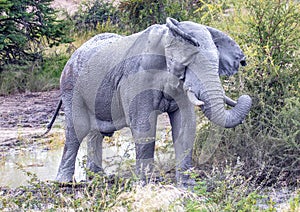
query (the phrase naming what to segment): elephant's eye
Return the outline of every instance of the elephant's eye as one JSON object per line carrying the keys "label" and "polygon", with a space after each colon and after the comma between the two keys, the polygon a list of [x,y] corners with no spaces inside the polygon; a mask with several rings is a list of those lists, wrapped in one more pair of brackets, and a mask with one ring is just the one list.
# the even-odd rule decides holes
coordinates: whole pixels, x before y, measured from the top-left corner
{"label": "elephant's eye", "polygon": [[183,75],[182,75],[178,78],[183,81],[184,81],[185,77],[184,73]]}
{"label": "elephant's eye", "polygon": [[242,66],[246,66],[247,64],[245,60],[244,60],[240,61],[240,62]]}
{"label": "elephant's eye", "polygon": [[185,70],[179,77],[180,80],[184,81],[185,77],[186,70],[187,68],[185,66]]}

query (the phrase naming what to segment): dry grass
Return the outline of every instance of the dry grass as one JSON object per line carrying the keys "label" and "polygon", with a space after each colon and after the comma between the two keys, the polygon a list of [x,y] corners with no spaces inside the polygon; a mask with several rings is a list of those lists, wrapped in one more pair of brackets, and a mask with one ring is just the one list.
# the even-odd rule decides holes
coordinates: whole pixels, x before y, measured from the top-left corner
{"label": "dry grass", "polygon": [[170,185],[159,185],[149,184],[143,187],[138,185],[130,192],[125,192],[118,196],[116,201],[117,203],[110,211],[137,211],[141,212],[158,211],[186,211],[186,204],[188,200],[191,201],[204,202],[196,210],[208,210],[208,206],[204,204],[205,198],[200,198],[195,194],[185,189],[181,189]]}

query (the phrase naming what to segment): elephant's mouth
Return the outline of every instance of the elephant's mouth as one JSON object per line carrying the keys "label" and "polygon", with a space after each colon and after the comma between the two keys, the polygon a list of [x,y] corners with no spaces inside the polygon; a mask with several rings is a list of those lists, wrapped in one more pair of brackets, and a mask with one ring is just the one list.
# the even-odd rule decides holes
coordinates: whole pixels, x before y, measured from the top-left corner
{"label": "elephant's mouth", "polygon": [[190,102],[196,106],[203,106],[204,104],[204,102],[197,98],[196,94],[190,89],[188,89],[187,92],[188,100],[189,98]]}
{"label": "elephant's mouth", "polygon": [[[196,106],[201,107],[199,106],[203,106],[205,105],[204,101],[203,101],[199,98],[196,96],[195,92],[194,92],[190,89],[189,89],[185,92],[187,92],[187,96],[190,102]],[[236,101],[225,95],[224,96],[224,103],[228,105],[228,106],[235,107],[237,105],[237,101]]]}

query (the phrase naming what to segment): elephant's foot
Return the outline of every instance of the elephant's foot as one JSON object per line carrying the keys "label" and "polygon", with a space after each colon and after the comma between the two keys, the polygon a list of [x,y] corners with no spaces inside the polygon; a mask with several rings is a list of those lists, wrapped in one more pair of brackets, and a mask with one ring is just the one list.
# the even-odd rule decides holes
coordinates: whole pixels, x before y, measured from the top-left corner
{"label": "elephant's foot", "polygon": [[87,173],[86,178],[87,181],[91,181],[95,176],[95,174],[101,175],[101,176],[105,174],[103,168],[98,166],[92,161],[88,159],[87,164],[87,170],[91,173]]}
{"label": "elephant's foot", "polygon": [[55,181],[56,181],[60,183],[67,183],[65,184],[75,182],[74,173],[75,172],[69,172],[71,171],[67,172],[59,171],[56,177]]}
{"label": "elephant's foot", "polygon": [[87,169],[90,171],[95,173],[104,172],[102,167],[100,167],[97,165],[92,161],[88,159],[87,162]]}
{"label": "elephant's foot", "polygon": [[196,184],[196,183],[195,179],[191,178],[190,174],[189,174],[185,172],[184,173],[177,171],[176,174],[177,187],[185,188],[194,190],[193,189]]}

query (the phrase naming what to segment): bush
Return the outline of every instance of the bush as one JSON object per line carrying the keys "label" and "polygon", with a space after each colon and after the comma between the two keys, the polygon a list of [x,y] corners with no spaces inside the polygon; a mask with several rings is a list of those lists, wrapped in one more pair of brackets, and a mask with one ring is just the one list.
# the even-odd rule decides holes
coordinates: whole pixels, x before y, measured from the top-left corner
{"label": "bush", "polygon": [[125,30],[131,33],[141,31],[154,24],[165,24],[166,18],[171,17],[178,19],[179,21],[190,20],[194,20],[197,15],[193,12],[199,7],[196,5],[199,5],[198,1],[178,0],[174,1],[166,0],[157,0],[153,1],[149,0],[124,0],[120,2],[118,8],[120,11],[120,15],[121,25]]}
{"label": "bush", "polygon": [[[217,164],[224,164],[225,161],[235,163],[240,160],[245,163],[244,175],[255,178],[256,182],[266,184],[275,183],[296,184],[300,174],[300,133],[299,110],[299,99],[300,95],[299,82],[300,78],[299,71],[300,66],[299,49],[300,21],[299,4],[289,0],[279,1],[275,0],[267,1],[254,0],[242,3],[241,1],[235,2],[225,1],[232,7],[229,13],[223,16],[223,23],[217,23],[212,20],[212,25],[217,25],[221,30],[238,32],[233,34],[244,49],[248,58],[248,67],[238,77],[223,82],[233,93],[247,93],[251,95],[253,100],[253,106],[246,122],[242,125],[232,129],[221,131],[219,136],[213,136],[220,145],[212,161]],[[205,138],[209,138],[209,133],[205,130],[214,130],[213,126],[209,126],[201,129],[198,138],[198,146],[204,146]]]}
{"label": "bush", "polygon": [[118,20],[118,11],[117,11],[115,6],[113,6],[113,2],[100,0],[92,0],[84,2],[80,5],[79,11],[76,12],[71,18],[73,22],[75,32],[80,33],[84,33],[88,31],[97,31],[98,27],[106,23],[115,24],[116,24]]}

